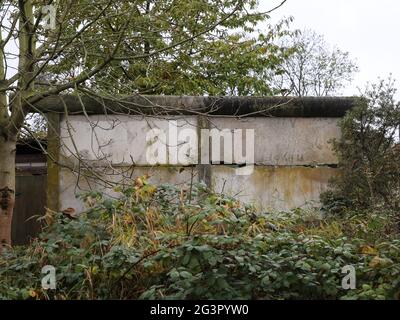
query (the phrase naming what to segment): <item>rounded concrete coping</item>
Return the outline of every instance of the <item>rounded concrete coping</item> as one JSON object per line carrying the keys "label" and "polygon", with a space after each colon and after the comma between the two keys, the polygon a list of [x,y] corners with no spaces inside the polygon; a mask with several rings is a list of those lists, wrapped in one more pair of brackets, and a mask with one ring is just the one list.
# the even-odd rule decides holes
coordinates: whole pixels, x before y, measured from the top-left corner
{"label": "rounded concrete coping", "polygon": [[50,96],[42,98],[35,97],[36,102],[26,109],[30,112],[52,113],[64,113],[67,109],[69,114],[123,114],[160,116],[173,115],[197,115],[247,117],[324,117],[343,117],[349,109],[355,106],[360,99],[359,97],[254,97],[207,96],[188,96],[136,95],[122,98],[108,97],[95,97],[84,95],[80,96],[70,94]]}

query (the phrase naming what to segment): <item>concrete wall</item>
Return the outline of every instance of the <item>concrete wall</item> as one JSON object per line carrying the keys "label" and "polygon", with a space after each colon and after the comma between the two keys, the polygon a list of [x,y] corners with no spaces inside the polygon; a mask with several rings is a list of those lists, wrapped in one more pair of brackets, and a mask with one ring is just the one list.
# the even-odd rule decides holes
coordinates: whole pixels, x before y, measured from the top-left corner
{"label": "concrete wall", "polygon": [[236,196],[244,202],[253,203],[257,204],[259,208],[266,210],[288,210],[299,207],[316,207],[319,203],[319,197],[320,193],[326,190],[330,179],[337,173],[337,169],[326,167],[282,166],[256,166],[253,174],[249,175],[235,176],[234,169],[224,166],[212,166],[212,179],[213,185],[216,191]]}
{"label": "concrete wall", "polygon": [[[58,205],[60,209],[71,207],[82,209],[82,202],[75,198],[77,194],[93,189],[106,191],[112,195],[112,189],[101,179],[127,184],[135,177],[145,174],[150,174],[150,181],[156,183],[167,183],[188,185],[191,180],[208,182],[216,191],[236,195],[244,201],[253,202],[264,209],[289,210],[296,207],[318,205],[319,194],[326,189],[329,179],[337,173],[337,169],[331,167],[338,163],[328,141],[341,135],[337,124],[340,117],[249,117],[240,119],[218,116],[202,121],[198,116],[171,116],[166,119],[124,115],[107,116],[103,115],[70,115],[59,117],[60,151],[57,156],[64,165],[73,169],[60,169],[57,177],[59,192]],[[154,142],[146,140],[146,135],[151,129],[158,128],[165,131],[167,148],[177,144],[168,140],[171,129],[171,121],[176,121],[177,127],[172,129],[178,132],[191,128],[197,131],[198,149],[202,149],[199,129],[254,129],[254,171],[249,175],[239,175],[235,165],[217,164],[208,164],[199,165],[200,151],[197,158],[189,157],[191,166],[183,167],[172,159],[168,153],[164,161],[155,166],[150,166],[146,158],[146,149]],[[178,148],[184,147],[185,141],[178,141]],[[97,175],[89,174],[90,169],[96,168]],[[240,145],[245,146],[245,135]],[[80,160],[86,162],[84,166]]]}

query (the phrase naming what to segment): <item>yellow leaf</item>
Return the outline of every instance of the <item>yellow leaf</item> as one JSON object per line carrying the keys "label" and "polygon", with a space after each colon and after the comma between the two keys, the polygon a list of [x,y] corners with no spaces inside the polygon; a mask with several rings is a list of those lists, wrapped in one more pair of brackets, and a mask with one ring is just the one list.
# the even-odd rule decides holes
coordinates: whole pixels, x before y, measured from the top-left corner
{"label": "yellow leaf", "polygon": [[393,263],[394,262],[390,259],[386,258],[380,258],[379,256],[375,256],[370,262],[369,265],[371,268],[384,267],[385,267]]}
{"label": "yellow leaf", "polygon": [[34,298],[38,295],[37,294],[34,290],[35,289],[30,289],[29,291],[29,295],[33,298]]}
{"label": "yellow leaf", "polygon": [[142,177],[137,177],[135,180],[135,186],[139,188],[142,187],[143,187],[144,184],[142,179],[140,178]]}
{"label": "yellow leaf", "polygon": [[373,255],[377,255],[378,253],[378,251],[374,248],[370,246],[366,245],[361,247],[361,253],[364,254]]}
{"label": "yellow leaf", "polygon": [[98,266],[92,266],[91,269],[91,273],[95,275],[96,274],[97,274],[99,270]]}

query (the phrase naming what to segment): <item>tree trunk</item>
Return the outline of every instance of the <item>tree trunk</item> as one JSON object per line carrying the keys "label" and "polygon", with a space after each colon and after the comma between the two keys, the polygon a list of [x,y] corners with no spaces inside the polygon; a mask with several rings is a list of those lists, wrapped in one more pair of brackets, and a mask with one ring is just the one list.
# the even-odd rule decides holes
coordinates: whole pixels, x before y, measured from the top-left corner
{"label": "tree trunk", "polygon": [[17,137],[7,137],[9,138],[0,137],[0,252],[6,247],[11,246],[11,233],[12,219],[15,200],[15,165],[16,143]]}

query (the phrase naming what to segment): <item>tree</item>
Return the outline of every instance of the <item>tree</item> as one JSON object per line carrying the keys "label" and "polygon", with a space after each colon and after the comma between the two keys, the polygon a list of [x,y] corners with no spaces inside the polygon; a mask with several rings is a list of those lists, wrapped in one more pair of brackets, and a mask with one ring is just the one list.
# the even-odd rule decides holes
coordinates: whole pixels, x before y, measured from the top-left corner
{"label": "tree", "polygon": [[293,50],[287,59],[284,59],[274,77],[273,83],[283,93],[288,95],[305,96],[327,96],[339,93],[342,88],[352,80],[354,73],[358,71],[358,67],[354,61],[350,59],[348,52],[344,52],[335,47],[332,48],[327,44],[322,36],[310,30],[305,30],[302,32],[298,32],[292,37],[281,40],[280,45]]}
{"label": "tree", "polygon": [[[260,95],[271,94],[270,75],[264,71],[273,68],[284,59],[286,49],[274,44],[275,39],[292,33],[286,29],[291,19],[284,20],[253,37],[248,35],[257,31],[257,23],[266,19],[269,15],[253,13],[257,2],[253,0],[215,1],[198,0],[194,1],[170,0],[157,1],[151,0],[142,1],[132,18],[136,27],[128,31],[128,36],[123,39],[121,47],[112,62],[112,67],[99,72],[88,80],[88,88],[97,91],[102,91],[106,94],[128,94],[137,93],[144,94],[225,95],[229,94],[246,95],[253,94]],[[98,40],[87,39],[85,45],[73,51],[77,63],[73,72],[80,67],[80,61],[84,60],[91,65],[96,65],[100,53],[88,54],[86,46],[106,47],[108,40],[107,34],[116,30],[115,24],[121,24],[124,20],[123,15],[116,12],[117,17],[113,19],[103,19],[98,24],[104,36],[105,45],[100,45]],[[71,58],[62,63],[58,63],[45,77],[47,82],[57,81],[61,78],[76,76],[71,71]],[[121,7],[121,12],[126,11],[127,7]],[[171,42],[178,44],[169,48]],[[229,15],[232,10],[236,12]]]}
{"label": "tree", "polygon": [[136,93],[181,94],[265,94],[271,91],[265,81],[266,69],[273,68],[284,55],[286,50],[272,44],[272,39],[289,33],[284,29],[288,21],[284,21],[264,34],[254,38],[247,36],[256,30],[257,23],[268,18],[269,12],[257,12],[257,0],[193,0],[165,0],[161,1],[147,0],[124,1],[108,0],[47,1],[43,0],[7,0],[0,4],[0,167],[0,248],[11,244],[11,225],[15,196],[15,154],[16,142],[21,131],[31,132],[25,122],[29,111],[44,98],[66,92],[78,95],[82,93],[111,98],[119,95]]}
{"label": "tree", "polygon": [[340,208],[338,199],[352,208],[370,209],[376,207],[381,209],[388,208],[398,215],[400,204],[400,167],[399,160],[400,152],[398,135],[400,126],[400,103],[395,100],[396,93],[395,82],[390,78],[386,80],[381,80],[374,84],[368,86],[362,94],[358,105],[350,111],[340,122],[342,134],[341,138],[333,143],[334,148],[338,156],[342,174],[333,181],[332,190],[326,193],[322,199],[328,208],[335,207]]}

